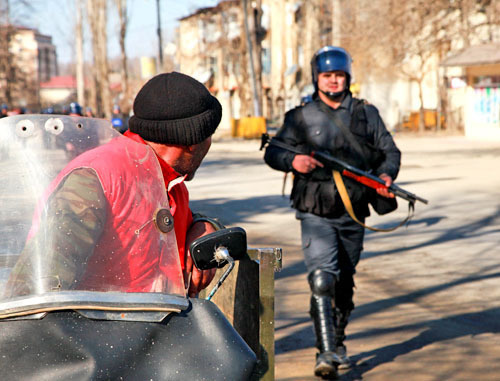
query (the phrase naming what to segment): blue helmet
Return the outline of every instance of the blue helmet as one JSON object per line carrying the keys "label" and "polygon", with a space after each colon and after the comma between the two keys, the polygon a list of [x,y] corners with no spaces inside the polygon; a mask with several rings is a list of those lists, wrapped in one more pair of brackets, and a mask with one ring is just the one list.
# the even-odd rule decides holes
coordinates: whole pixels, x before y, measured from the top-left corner
{"label": "blue helmet", "polygon": [[312,94],[309,94],[302,96],[300,101],[301,105],[304,105],[313,101],[313,99]]}
{"label": "blue helmet", "polygon": [[69,108],[69,113],[72,114],[76,114],[81,116],[82,114],[82,109],[80,105],[76,102],[71,102]]}
{"label": "blue helmet", "polygon": [[347,77],[346,87],[348,90],[352,74],[351,67],[352,58],[346,50],[342,48],[333,46],[325,46],[317,51],[314,55],[311,61],[312,79],[316,93],[318,90],[318,77],[319,73],[335,71],[342,71],[346,73]]}

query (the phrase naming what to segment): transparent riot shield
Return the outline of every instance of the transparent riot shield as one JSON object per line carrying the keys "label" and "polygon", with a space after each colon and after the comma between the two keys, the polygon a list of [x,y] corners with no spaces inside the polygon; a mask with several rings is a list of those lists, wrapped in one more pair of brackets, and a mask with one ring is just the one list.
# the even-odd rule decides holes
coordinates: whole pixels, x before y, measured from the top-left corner
{"label": "transparent riot shield", "polygon": [[188,307],[169,203],[160,167],[155,155],[150,147],[123,136],[114,130],[109,121],[91,118],[50,115],[18,115],[0,120],[0,318],[22,317],[26,316],[37,317],[49,311],[65,309],[74,309],[99,318],[117,318],[136,320],[161,320],[168,312],[184,310]]}

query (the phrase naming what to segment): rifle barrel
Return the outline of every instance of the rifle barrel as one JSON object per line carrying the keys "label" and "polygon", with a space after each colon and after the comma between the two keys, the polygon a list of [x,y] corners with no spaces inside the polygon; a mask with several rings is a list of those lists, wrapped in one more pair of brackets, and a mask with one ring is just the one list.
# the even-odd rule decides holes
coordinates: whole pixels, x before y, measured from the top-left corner
{"label": "rifle barrel", "polygon": [[[350,165],[324,152],[312,152],[312,156],[316,158],[319,161],[331,168],[335,169],[339,169],[342,174],[348,177],[350,177],[366,186],[376,189],[381,188],[387,188],[384,181],[380,178]],[[407,191],[393,183],[388,189],[391,192],[397,196],[411,202],[419,201],[425,204],[428,204],[428,200],[422,198],[412,193]]]}
{"label": "rifle barrel", "polygon": [[[410,202],[414,202],[419,201],[427,205],[429,201],[405,190],[397,185],[393,183],[390,187],[386,187],[385,182],[380,178],[353,166],[336,158],[329,154],[321,151],[312,151],[310,155],[325,165],[332,170],[337,170],[345,176],[352,178],[366,186],[376,189],[381,188],[388,188],[388,190],[397,196],[402,198]],[[272,139],[267,136],[263,136],[262,147],[267,143],[279,147],[298,154],[307,154],[283,142]]]}

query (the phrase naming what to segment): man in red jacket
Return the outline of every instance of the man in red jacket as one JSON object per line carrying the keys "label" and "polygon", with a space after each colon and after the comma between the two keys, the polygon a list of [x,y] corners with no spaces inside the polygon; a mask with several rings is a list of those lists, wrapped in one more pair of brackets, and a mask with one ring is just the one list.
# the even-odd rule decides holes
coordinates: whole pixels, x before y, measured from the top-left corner
{"label": "man in red jacket", "polygon": [[[134,114],[129,121],[129,129],[125,135],[134,139],[144,139],[145,143],[152,147],[159,159],[167,188],[176,173],[188,181],[192,179],[211,145],[211,136],[215,131],[222,117],[222,107],[216,98],[212,96],[202,84],[190,77],[179,73],[173,72],[158,75],[145,84],[136,97],[133,108]],[[194,239],[216,230],[210,223],[203,221],[193,223],[192,213],[189,208],[188,191],[183,182],[169,193],[169,199],[175,220],[174,224],[181,262],[185,274],[191,273],[189,294],[194,295],[209,285],[215,274],[215,270],[200,271],[194,267],[190,255],[184,255],[189,245]],[[175,171],[173,176],[171,170]]]}
{"label": "man in red jacket", "polygon": [[[187,248],[194,239],[214,231],[215,227],[205,219],[196,221],[189,207],[189,194],[184,182],[192,179],[211,145],[211,137],[221,120],[222,110],[220,104],[201,83],[188,76],[173,72],[159,75],[151,79],[139,92],[134,102],[134,114],[129,123],[130,130],[123,136],[116,137],[108,143],[85,152],[72,160],[49,186],[35,215],[25,248],[12,273],[8,285],[12,295],[40,294],[59,289],[76,289],[86,291],[157,292],[195,295],[209,284],[216,270],[199,271],[193,265]],[[43,255],[32,255],[41,250]]]}

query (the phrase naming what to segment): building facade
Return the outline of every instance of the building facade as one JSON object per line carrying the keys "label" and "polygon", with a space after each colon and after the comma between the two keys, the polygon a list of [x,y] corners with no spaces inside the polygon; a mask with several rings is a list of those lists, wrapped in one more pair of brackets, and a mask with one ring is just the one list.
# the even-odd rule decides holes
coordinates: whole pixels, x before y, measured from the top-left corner
{"label": "building facade", "polygon": [[43,35],[34,29],[10,25],[2,27],[0,31],[4,42],[1,46],[0,59],[2,63],[0,67],[0,99],[2,103],[8,103],[10,108],[21,107],[36,110],[40,108],[40,98],[39,93],[40,83],[49,81],[54,76],[58,74],[57,56],[55,47],[50,36]]}
{"label": "building facade", "polygon": [[[500,37],[500,27],[493,21],[492,4],[487,12],[482,9],[473,9],[466,15],[458,5],[446,7],[426,17],[423,10],[416,16],[407,9],[412,4],[362,0],[351,2],[339,0],[248,0],[249,8],[247,17],[254,53],[258,58],[254,65],[258,71],[257,80],[261,111],[269,126],[280,126],[285,112],[299,104],[302,97],[312,92],[310,61],[315,51],[326,45],[338,45],[346,48],[353,56],[353,78],[351,90],[377,107],[389,130],[395,130],[414,114],[425,120],[427,115],[433,115],[437,122],[430,127],[436,130],[453,126],[455,131],[462,131],[471,113],[465,114],[466,108],[456,106],[459,92],[447,87],[447,80],[441,64],[448,56],[466,46],[477,45],[487,40],[496,42]],[[208,86],[220,100],[224,109],[224,124],[227,129],[233,119],[255,114],[252,108],[252,81],[243,7],[244,0],[226,0],[213,7],[200,9],[180,21],[177,40],[177,62],[180,71],[193,75]],[[386,23],[376,29],[373,18],[390,16],[405,35],[395,42],[400,36],[386,33]],[[396,10],[403,12],[411,24],[407,24],[398,18]],[[494,86],[484,94],[497,94]],[[487,70],[486,66],[467,70]],[[490,95],[479,95],[480,90],[474,90],[482,99]],[[407,26],[412,26],[410,35]]]}
{"label": "building facade", "polygon": [[500,139],[500,44],[491,43],[471,46],[448,58],[442,63],[448,83],[450,103],[455,118],[460,118],[464,126],[465,135],[474,138]]}

